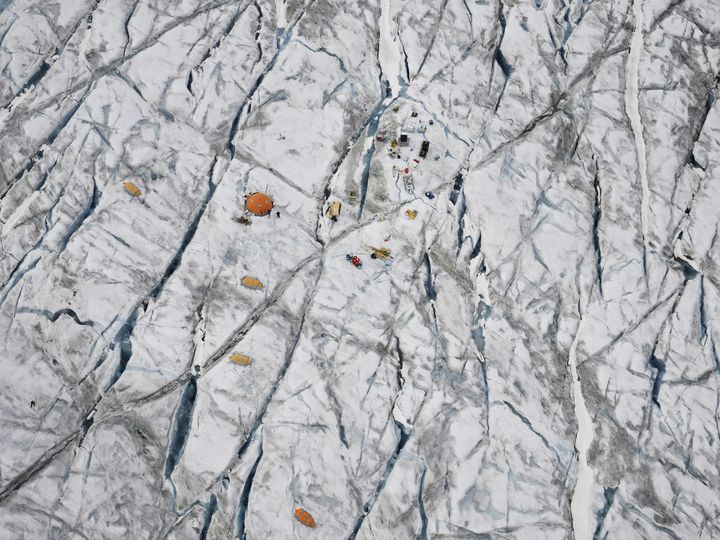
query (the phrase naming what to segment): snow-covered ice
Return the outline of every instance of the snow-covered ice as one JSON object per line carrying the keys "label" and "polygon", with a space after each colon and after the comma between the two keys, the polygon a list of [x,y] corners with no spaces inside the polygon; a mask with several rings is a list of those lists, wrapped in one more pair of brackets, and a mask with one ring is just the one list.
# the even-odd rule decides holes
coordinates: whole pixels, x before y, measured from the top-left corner
{"label": "snow-covered ice", "polygon": [[[0,538],[375,538],[716,538],[720,536],[720,255],[718,244],[720,188],[720,15],[713,0],[485,0],[481,1],[193,0],[0,0],[0,365],[4,378],[0,411]],[[245,197],[259,190],[273,197],[272,213],[258,217],[245,209]]]}

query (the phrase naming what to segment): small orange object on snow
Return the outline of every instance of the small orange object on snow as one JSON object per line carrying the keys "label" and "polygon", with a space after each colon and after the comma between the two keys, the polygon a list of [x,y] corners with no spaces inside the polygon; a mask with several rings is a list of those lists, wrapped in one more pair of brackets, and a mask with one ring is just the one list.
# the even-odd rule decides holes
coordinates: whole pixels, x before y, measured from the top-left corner
{"label": "small orange object on snow", "polygon": [[133,198],[137,197],[140,197],[142,193],[138,186],[133,183],[129,181],[124,181],[123,185],[127,193],[128,192]]}
{"label": "small orange object on snow", "polygon": [[238,353],[234,353],[229,357],[232,362],[242,366],[247,366],[251,364],[251,360],[249,356],[242,354]]}
{"label": "small orange object on snow", "polygon": [[256,277],[252,276],[244,276],[241,280],[241,284],[245,287],[250,289],[259,290],[263,289],[264,287],[263,283]]}
{"label": "small orange object on snow", "polygon": [[301,523],[307,527],[312,528],[316,527],[315,521],[310,513],[305,510],[301,508],[296,508],[294,515],[297,520]]}

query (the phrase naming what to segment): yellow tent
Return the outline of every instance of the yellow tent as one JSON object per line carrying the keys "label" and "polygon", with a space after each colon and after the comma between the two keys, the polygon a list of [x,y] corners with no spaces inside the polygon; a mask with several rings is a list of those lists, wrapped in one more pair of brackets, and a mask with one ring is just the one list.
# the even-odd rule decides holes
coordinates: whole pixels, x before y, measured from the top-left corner
{"label": "yellow tent", "polygon": [[137,185],[132,182],[128,181],[124,181],[123,185],[127,193],[128,192],[133,198],[135,197],[139,197],[143,194],[142,193],[140,189]]}
{"label": "yellow tent", "polygon": [[247,366],[251,364],[251,360],[249,356],[242,354],[238,353],[234,353],[228,358],[234,363],[243,366]]}
{"label": "yellow tent", "polygon": [[242,285],[250,289],[259,290],[264,289],[264,285],[257,277],[251,276],[246,276],[241,279]]}

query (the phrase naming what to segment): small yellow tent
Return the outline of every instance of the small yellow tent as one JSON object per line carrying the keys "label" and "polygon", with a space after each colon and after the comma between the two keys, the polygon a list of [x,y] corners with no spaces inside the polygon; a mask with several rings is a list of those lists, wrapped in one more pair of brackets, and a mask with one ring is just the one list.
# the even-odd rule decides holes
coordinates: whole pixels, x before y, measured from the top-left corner
{"label": "small yellow tent", "polygon": [[229,358],[231,362],[243,366],[247,366],[251,364],[251,360],[249,356],[243,354],[237,353],[233,353]]}
{"label": "small yellow tent", "polygon": [[244,287],[255,290],[259,290],[264,289],[264,285],[257,277],[251,276],[246,276],[241,279],[241,283]]}
{"label": "small yellow tent", "polygon": [[123,184],[124,188],[128,194],[129,193],[133,198],[137,197],[141,197],[142,193],[140,189],[137,185],[132,182],[126,180]]}

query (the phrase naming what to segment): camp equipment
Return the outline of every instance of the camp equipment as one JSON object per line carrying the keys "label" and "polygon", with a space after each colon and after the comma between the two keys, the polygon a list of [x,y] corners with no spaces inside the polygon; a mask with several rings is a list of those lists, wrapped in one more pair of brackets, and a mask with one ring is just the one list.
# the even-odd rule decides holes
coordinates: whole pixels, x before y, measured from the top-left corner
{"label": "camp equipment", "polygon": [[329,205],[326,211],[325,215],[332,220],[336,221],[339,216],[341,212],[341,201],[332,201]]}
{"label": "camp equipment", "polygon": [[391,252],[390,248],[377,248],[369,245],[363,244],[362,248],[371,253],[371,258],[375,259],[378,258],[384,260],[392,259]]}
{"label": "camp equipment", "polygon": [[355,255],[347,254],[346,256],[346,260],[350,261],[355,267],[360,268],[362,267],[362,262],[359,257]]}

